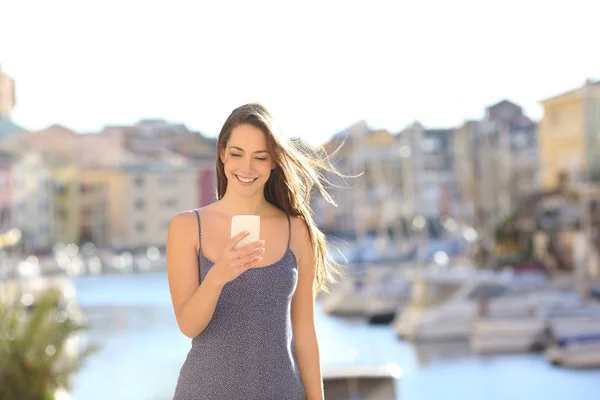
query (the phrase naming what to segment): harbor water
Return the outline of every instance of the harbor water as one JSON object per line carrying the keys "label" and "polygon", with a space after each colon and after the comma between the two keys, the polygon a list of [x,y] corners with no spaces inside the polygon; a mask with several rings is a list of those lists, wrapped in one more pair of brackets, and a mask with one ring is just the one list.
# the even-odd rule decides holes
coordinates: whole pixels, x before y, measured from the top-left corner
{"label": "harbor water", "polygon": [[[324,314],[317,303],[316,322],[323,366],[396,362],[403,370],[403,376],[397,383],[401,399],[414,400],[453,399],[471,400],[480,399],[493,400],[541,398],[547,400],[596,400],[600,398],[600,370],[570,370],[552,366],[539,354],[477,356],[470,353],[466,342],[450,342],[437,344],[416,345],[398,340],[388,326],[370,326],[363,321],[336,318]],[[73,400],[166,400],[172,398],[179,370],[190,347],[190,340],[179,332],[171,306],[166,273],[147,273],[123,275],[82,276],[74,278],[78,301],[87,315],[90,328],[85,338],[100,344],[100,351],[91,357],[74,378]]]}

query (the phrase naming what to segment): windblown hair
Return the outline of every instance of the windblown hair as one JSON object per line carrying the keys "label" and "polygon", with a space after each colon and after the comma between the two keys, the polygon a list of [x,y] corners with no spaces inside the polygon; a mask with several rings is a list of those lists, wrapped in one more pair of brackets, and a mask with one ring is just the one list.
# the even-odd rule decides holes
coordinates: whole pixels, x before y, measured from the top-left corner
{"label": "windblown hair", "polygon": [[264,194],[267,201],[285,212],[289,216],[298,217],[306,223],[316,259],[315,291],[327,290],[327,284],[336,282],[335,275],[341,275],[341,266],[330,257],[326,237],[319,229],[315,222],[310,204],[311,195],[314,189],[318,190],[324,199],[332,205],[336,205],[326,189],[330,183],[324,175],[328,172],[347,178],[335,169],[325,151],[317,151],[284,137],[275,129],[273,117],[262,104],[250,103],[234,109],[224,124],[218,137],[216,165],[217,179],[217,199],[223,199],[227,186],[227,180],[220,155],[225,150],[233,130],[237,125],[248,124],[264,131],[269,151],[274,161],[274,168],[264,188]]}

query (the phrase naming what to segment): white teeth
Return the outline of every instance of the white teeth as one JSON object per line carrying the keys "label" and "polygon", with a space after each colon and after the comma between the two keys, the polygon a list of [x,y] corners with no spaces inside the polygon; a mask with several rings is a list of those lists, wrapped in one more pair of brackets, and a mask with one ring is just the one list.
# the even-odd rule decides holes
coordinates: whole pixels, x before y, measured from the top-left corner
{"label": "white teeth", "polygon": [[254,181],[257,178],[244,178],[240,176],[236,175],[239,180],[245,183],[249,183]]}

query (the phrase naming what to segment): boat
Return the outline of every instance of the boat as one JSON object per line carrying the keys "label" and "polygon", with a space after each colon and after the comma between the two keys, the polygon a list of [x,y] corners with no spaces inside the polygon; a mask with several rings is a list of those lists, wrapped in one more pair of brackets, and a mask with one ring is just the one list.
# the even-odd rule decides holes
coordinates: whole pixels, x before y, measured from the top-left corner
{"label": "boat", "polygon": [[334,288],[331,293],[319,299],[326,314],[348,317],[367,317],[376,314],[394,311],[400,301],[408,298],[410,287],[398,267],[384,265],[368,266],[363,272],[348,276]]}
{"label": "boat", "polygon": [[572,368],[600,368],[600,307],[596,306],[591,306],[587,308],[581,309],[577,315],[572,315],[556,318],[551,322],[549,332],[551,339],[550,344],[545,352],[546,359],[550,362],[555,365]]}
{"label": "boat", "polygon": [[536,285],[543,277],[537,275],[527,276],[517,276],[510,270],[500,272],[466,269],[462,271],[457,269],[444,271],[415,271],[412,277],[413,285],[411,301],[393,321],[393,328],[398,337],[408,340],[423,341],[454,340],[461,340],[470,338],[472,324],[477,314],[478,306],[481,299],[492,299],[511,294],[519,293],[525,287]]}
{"label": "boat", "polygon": [[545,355],[548,361],[554,365],[571,368],[600,368],[600,334],[592,335],[566,338],[556,342],[546,350]]}
{"label": "boat", "polygon": [[390,270],[388,274],[381,277],[378,284],[368,288],[368,300],[364,306],[364,314],[370,324],[390,324],[393,320],[397,312],[403,308],[410,301],[411,289],[410,281],[400,274]]}
{"label": "boat", "polygon": [[471,329],[470,342],[471,350],[477,353],[509,353],[539,351],[544,349],[549,339],[548,330],[551,322],[556,318],[577,313],[584,305],[583,300],[575,291],[533,291],[528,293],[511,296],[505,296],[490,301],[480,300],[477,316],[474,321]]}
{"label": "boat", "polygon": [[389,364],[363,365],[336,366],[323,369],[323,381],[325,398],[329,400],[390,400],[399,399],[398,387],[397,382],[402,376],[402,371],[398,364],[393,363]]}
{"label": "boat", "polygon": [[344,278],[344,280],[338,283],[332,291],[326,295],[322,296],[320,299],[324,312],[331,315],[349,317],[363,316],[365,307],[366,297],[364,276],[360,275],[352,275]]}

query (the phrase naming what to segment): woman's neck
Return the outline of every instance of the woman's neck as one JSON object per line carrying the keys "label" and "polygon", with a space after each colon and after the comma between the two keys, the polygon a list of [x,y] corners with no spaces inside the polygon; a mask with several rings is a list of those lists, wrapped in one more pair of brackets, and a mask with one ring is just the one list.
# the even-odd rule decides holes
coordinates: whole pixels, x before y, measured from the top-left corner
{"label": "woman's neck", "polygon": [[262,193],[254,197],[241,197],[227,191],[220,202],[224,209],[232,215],[260,215],[264,213],[269,206],[269,204]]}

